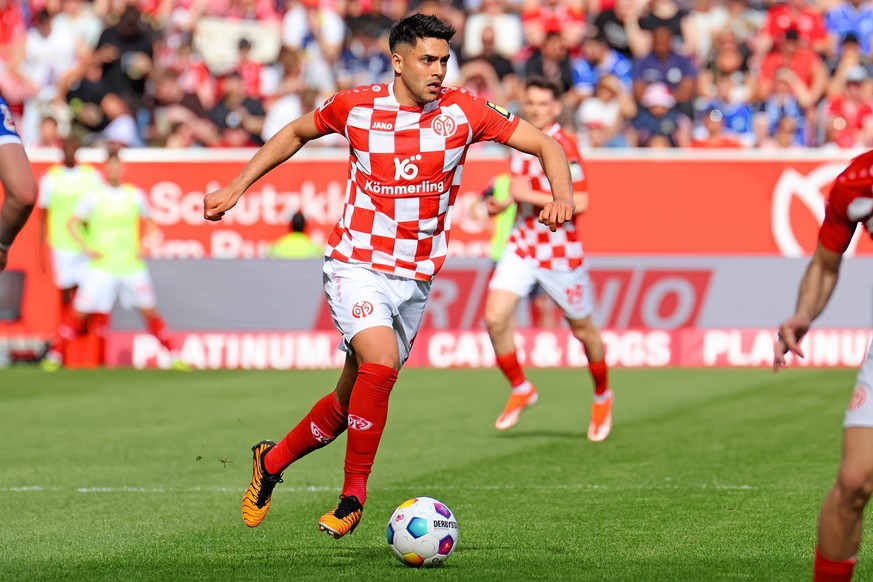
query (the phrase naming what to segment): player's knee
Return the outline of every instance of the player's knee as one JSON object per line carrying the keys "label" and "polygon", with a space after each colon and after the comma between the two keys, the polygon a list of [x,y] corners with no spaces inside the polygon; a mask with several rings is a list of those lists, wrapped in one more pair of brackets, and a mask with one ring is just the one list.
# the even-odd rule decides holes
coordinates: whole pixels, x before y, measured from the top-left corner
{"label": "player's knee", "polygon": [[842,467],[839,473],[836,486],[842,503],[856,510],[863,509],[873,492],[873,472],[867,468],[855,467]]}
{"label": "player's knee", "polygon": [[486,309],[484,316],[484,322],[489,332],[498,332],[505,331],[509,325],[509,319],[500,310],[494,309]]}

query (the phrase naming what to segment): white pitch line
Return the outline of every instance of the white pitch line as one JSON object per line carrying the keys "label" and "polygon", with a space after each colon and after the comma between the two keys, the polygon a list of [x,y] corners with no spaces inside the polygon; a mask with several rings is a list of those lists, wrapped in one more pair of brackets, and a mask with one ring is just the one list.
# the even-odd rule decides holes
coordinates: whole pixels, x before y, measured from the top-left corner
{"label": "white pitch line", "polygon": [[[706,490],[755,491],[757,487],[750,485],[718,484],[695,484],[683,485],[670,482],[662,485],[627,485],[611,486],[603,484],[505,485],[468,486],[456,485],[436,485],[428,488],[435,491],[455,490],[476,491],[527,491],[531,490],[548,491],[627,491],[662,490]],[[0,487],[0,493],[71,493],[90,494],[113,493],[162,494],[207,493],[228,493],[241,494],[245,489],[233,487],[193,487],[189,488],[113,486],[91,487],[75,487],[69,488],[34,485],[21,486]],[[307,493],[335,491],[341,488],[338,484],[329,486],[290,486],[277,488],[277,493]],[[411,487],[374,487],[370,491],[409,491]]]}

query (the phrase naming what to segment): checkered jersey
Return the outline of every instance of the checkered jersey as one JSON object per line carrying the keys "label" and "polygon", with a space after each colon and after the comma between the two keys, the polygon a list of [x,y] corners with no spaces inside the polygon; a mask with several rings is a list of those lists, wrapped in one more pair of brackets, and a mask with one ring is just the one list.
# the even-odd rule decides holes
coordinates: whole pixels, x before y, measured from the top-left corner
{"label": "checkered jersey", "polygon": [[349,176],[343,213],[328,239],[325,251],[326,256],[406,278],[428,281],[439,271],[447,255],[450,212],[458,193],[466,151],[472,143],[490,140],[505,143],[516,128],[519,120],[502,108],[474,96],[463,88],[444,88],[439,99],[422,107],[401,106],[395,98],[392,84],[379,84],[339,92],[314,112],[316,128],[322,134],[341,133],[350,143]]}
{"label": "checkered jersey", "polygon": [[[516,221],[507,246],[507,252],[514,252],[523,258],[534,258],[542,268],[560,271],[572,270],[583,264],[583,252],[581,240],[575,221],[567,222],[553,233],[549,227],[538,222],[539,213],[543,208],[527,203],[518,203]],[[562,146],[569,161],[574,192],[584,192],[588,188],[582,160],[575,139],[556,123],[546,132]],[[513,177],[521,176],[528,180],[531,188],[536,191],[551,193],[550,185],[543,171],[539,160],[534,156],[513,150],[510,162],[510,172]]]}

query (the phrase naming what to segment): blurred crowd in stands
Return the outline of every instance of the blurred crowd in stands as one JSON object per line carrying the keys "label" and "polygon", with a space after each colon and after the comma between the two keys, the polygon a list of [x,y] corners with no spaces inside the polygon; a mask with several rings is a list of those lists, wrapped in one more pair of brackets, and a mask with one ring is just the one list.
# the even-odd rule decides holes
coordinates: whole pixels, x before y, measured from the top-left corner
{"label": "blurred crowd in stands", "polygon": [[[863,0],[789,0],[775,4],[757,0],[0,0],[0,92],[10,103],[27,146],[57,146],[62,136],[74,131],[90,146],[218,148],[258,146],[293,118],[312,110],[338,89],[392,80],[387,38],[392,22],[411,12],[433,13],[457,28],[446,85],[462,85],[481,96],[519,111],[525,78],[535,74],[554,80],[564,90],[564,124],[576,132],[583,147],[716,148],[873,147],[873,5]],[[341,138],[314,141],[316,145],[339,145]]]}

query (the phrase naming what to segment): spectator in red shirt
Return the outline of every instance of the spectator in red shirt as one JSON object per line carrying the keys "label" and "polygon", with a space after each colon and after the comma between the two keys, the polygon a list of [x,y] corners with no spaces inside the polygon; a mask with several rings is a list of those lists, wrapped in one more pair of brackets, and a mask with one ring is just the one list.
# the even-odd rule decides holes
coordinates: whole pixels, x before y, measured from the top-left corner
{"label": "spectator in red shirt", "polygon": [[823,52],[827,47],[828,39],[823,15],[817,10],[809,6],[807,0],[788,0],[783,4],[773,6],[769,11],[760,33],[757,52],[761,57],[768,52],[774,46],[778,46],[790,30],[796,30],[802,45],[817,52]]}
{"label": "spectator in red shirt", "polygon": [[868,81],[867,71],[862,66],[858,65],[847,73],[844,91],[839,95],[831,99],[826,111],[825,132],[827,142],[835,144],[841,148],[868,147],[873,143],[873,107],[864,97],[862,85]]}
{"label": "spectator in red shirt", "polygon": [[566,0],[540,0],[539,3],[525,10],[522,15],[522,23],[525,39],[528,45],[535,48],[541,47],[550,33],[557,33],[562,36],[566,46],[578,49],[585,35],[585,14],[577,7],[572,5]]}
{"label": "spectator in red shirt", "polygon": [[801,107],[806,108],[814,106],[823,95],[827,82],[827,70],[822,60],[815,52],[801,44],[799,40],[799,30],[789,29],[775,51],[771,52],[761,64],[757,87],[757,98],[762,102],[772,95],[777,73],[788,82]]}
{"label": "spectator in red shirt", "polygon": [[255,99],[262,99],[262,79],[263,65],[252,60],[251,55],[252,45],[251,41],[246,38],[241,38],[238,43],[239,54],[239,58],[236,69],[242,80],[246,91],[246,96]]}

